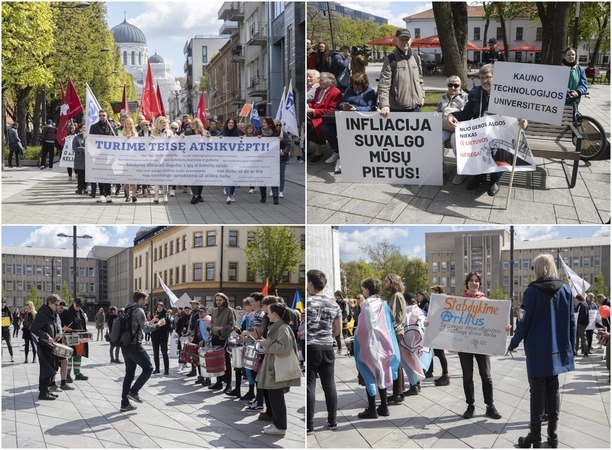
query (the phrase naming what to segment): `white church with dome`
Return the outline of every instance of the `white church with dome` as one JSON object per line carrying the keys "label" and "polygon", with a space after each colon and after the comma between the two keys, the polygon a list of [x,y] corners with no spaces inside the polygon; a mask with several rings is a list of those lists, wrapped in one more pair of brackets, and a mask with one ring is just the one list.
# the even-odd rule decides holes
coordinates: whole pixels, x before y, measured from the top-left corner
{"label": "white church with dome", "polygon": [[170,73],[169,65],[165,63],[164,59],[156,53],[148,58],[148,48],[145,35],[139,28],[129,23],[125,18],[122,23],[116,26],[112,29],[116,46],[120,53],[125,70],[133,76],[134,82],[139,104],[140,104],[143,89],[147,71],[147,59],[151,64],[154,82],[159,84],[162,98],[164,102],[165,109],[168,113],[168,98],[177,90],[181,89],[180,84]]}

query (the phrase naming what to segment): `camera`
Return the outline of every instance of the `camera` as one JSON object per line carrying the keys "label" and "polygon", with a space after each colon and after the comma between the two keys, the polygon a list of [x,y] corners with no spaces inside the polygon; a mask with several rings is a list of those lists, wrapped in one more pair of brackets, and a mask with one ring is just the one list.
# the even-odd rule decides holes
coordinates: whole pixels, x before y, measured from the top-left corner
{"label": "camera", "polygon": [[361,46],[353,46],[351,52],[352,56],[356,56],[360,55],[369,58],[370,54],[370,52],[367,46],[365,44]]}

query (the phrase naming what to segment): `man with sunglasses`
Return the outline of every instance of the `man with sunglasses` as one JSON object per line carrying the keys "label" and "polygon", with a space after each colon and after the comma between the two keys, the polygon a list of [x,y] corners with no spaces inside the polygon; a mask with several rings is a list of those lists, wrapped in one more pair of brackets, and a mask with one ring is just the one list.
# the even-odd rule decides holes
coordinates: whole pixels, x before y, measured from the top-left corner
{"label": "man with sunglasses", "polygon": [[[451,139],[454,132],[446,121],[449,114],[463,109],[468,100],[468,94],[461,89],[461,79],[456,75],[451,75],[447,80],[447,92],[441,98],[437,105],[436,112],[443,113],[443,143]],[[456,185],[461,184],[466,176],[462,175],[456,174],[452,181]]]}
{"label": "man with sunglasses", "polygon": [[[108,115],[106,111],[101,109],[98,114],[99,121],[90,126],[89,135],[103,135],[114,136],[115,133],[108,121]],[[97,202],[100,203],[104,201],[108,203],[112,203],[111,190],[111,183],[99,183],[100,191],[100,196]],[[91,182],[91,196],[95,198],[96,192],[96,183]]]}

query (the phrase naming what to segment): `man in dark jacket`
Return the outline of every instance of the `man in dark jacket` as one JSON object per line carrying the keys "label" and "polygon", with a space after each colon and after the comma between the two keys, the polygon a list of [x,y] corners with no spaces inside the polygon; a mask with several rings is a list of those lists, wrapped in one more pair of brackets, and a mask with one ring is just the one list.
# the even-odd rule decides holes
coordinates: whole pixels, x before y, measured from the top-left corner
{"label": "man in dark jacket", "polygon": [[587,302],[582,295],[579,294],[575,297],[578,302],[576,306],[577,320],[577,335],[575,351],[578,352],[578,340],[581,344],[582,356],[586,357],[589,356],[588,344],[586,334],[586,328],[589,323],[589,306]]}
{"label": "man in dark jacket", "polygon": [[[49,119],[46,126],[43,130],[41,136],[42,144],[40,169],[42,170],[46,167],[52,169],[53,165],[55,146],[55,141],[57,132],[57,128],[53,126],[53,121]],[[49,159],[48,166],[46,162],[47,158],[47,154]]]}
{"label": "man in dark jacket", "polygon": [[32,333],[39,357],[40,370],[39,379],[39,400],[55,400],[57,396],[49,391],[49,387],[52,378],[57,371],[58,364],[55,356],[52,351],[54,343],[61,339],[61,331],[57,327],[57,323],[55,317],[57,306],[61,300],[55,293],[46,298],[46,303],[40,309],[30,327],[30,332]]}
{"label": "man in dark jacket", "polygon": [[489,46],[489,50],[484,52],[483,53],[483,64],[493,64],[497,61],[505,61],[504,54],[500,51],[495,38],[491,38],[488,42]]}
{"label": "man in dark jacket", "polygon": [[349,46],[342,46],[339,51],[334,51],[331,56],[331,70],[336,78],[336,86],[343,92],[347,89],[350,83],[349,69],[351,61],[350,50]]}
{"label": "man in dark jacket", "polygon": [[9,308],[7,306],[5,297],[2,300],[2,338],[6,341],[8,350],[11,357],[11,362],[14,362],[13,353],[11,342],[10,326],[12,323],[12,315]]}
{"label": "man in dark jacket", "polygon": [[[87,331],[87,320],[85,314],[82,309],[85,300],[81,297],[76,297],[73,302],[72,305],[61,314],[62,327],[69,327],[67,331],[83,332]],[[70,375],[72,369],[74,370],[75,380],[85,381],[89,378],[81,373],[81,362],[83,356],[88,358],[88,343],[83,343],[72,347],[75,353],[68,359],[67,382],[72,384],[73,380]],[[79,356],[77,352],[81,353]]]}
{"label": "man in dark jacket", "polygon": [[[109,335],[113,326],[114,321],[118,318],[117,309],[115,306],[111,306],[106,320],[108,329]],[[122,361],[118,358],[120,346],[115,346],[110,342],[110,348],[109,352],[110,352],[111,363],[122,363]],[[113,349],[115,354],[113,358]]]}
{"label": "man in dark jacket", "polygon": [[8,167],[13,167],[12,160],[13,154],[15,157],[16,167],[21,167],[20,164],[21,148],[22,148],[20,139],[17,132],[18,128],[18,123],[15,121],[7,131],[7,143],[9,147]]}
{"label": "man in dark jacket", "polygon": [[[98,114],[99,119],[97,123],[92,124],[89,131],[89,135],[105,135],[114,136],[115,134],[107,119],[108,117],[106,110],[100,110]],[[108,203],[112,203],[111,190],[111,183],[99,183],[100,189],[100,197],[96,202],[101,202],[105,201]],[[91,182],[91,196],[95,198],[96,192],[96,183]]]}

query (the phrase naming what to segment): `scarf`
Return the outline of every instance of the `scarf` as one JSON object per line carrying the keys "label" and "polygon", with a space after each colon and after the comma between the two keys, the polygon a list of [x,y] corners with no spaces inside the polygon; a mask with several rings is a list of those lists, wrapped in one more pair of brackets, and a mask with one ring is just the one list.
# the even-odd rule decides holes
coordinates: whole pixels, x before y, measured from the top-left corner
{"label": "scarf", "polygon": [[274,132],[271,128],[265,129],[262,128],[261,133],[262,136],[265,137],[272,137],[274,136]]}

